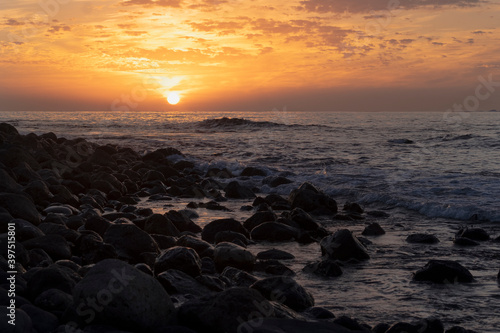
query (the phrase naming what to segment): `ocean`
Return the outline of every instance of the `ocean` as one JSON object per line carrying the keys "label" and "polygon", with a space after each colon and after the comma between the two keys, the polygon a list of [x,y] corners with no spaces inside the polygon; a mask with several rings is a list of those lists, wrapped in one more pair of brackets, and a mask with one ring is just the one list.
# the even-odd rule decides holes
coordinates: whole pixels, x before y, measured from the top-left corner
{"label": "ocean", "polygon": [[[237,176],[247,165],[265,169],[268,175],[283,175],[294,182],[273,188],[262,183],[263,177],[243,177],[239,181],[256,188],[262,194],[276,193],[286,196],[303,182],[309,181],[334,198],[341,208],[345,202],[358,202],[367,210],[380,210],[389,214],[389,218],[377,220],[388,234],[370,240],[374,243],[368,247],[372,258],[366,263],[345,266],[342,277],[328,280],[317,278],[301,272],[304,264],[320,258],[319,244],[301,245],[290,243],[271,245],[294,253],[297,258],[288,264],[297,273],[296,280],[313,293],[317,304],[331,310],[337,315],[345,314],[375,324],[382,321],[391,322],[435,316],[449,325],[456,324],[482,332],[500,332],[497,310],[500,306],[500,289],[496,278],[500,265],[500,243],[486,242],[475,248],[464,248],[453,245],[454,233],[463,225],[481,226],[493,237],[500,235],[500,112],[457,113],[433,112],[292,112],[285,109],[265,112],[0,112],[0,121],[12,124],[23,134],[53,132],[65,138],[83,137],[98,143],[114,143],[144,152],[166,147],[175,147],[206,170],[212,167],[226,168]],[[413,273],[430,259],[456,259],[476,276],[476,282],[468,285],[435,286],[410,281]],[[232,211],[198,211],[199,217],[194,221],[202,225],[216,218],[231,216],[243,221],[252,213],[238,209],[245,203],[235,201],[228,204]],[[320,222],[331,231],[346,227],[359,234],[367,221],[335,221],[320,217]],[[406,235],[418,232],[433,233],[442,241],[435,245],[419,245],[405,243]],[[142,203],[160,213],[170,209],[183,209],[188,201],[175,200],[167,204],[147,202]],[[270,246],[260,244],[249,247],[255,253]]]}

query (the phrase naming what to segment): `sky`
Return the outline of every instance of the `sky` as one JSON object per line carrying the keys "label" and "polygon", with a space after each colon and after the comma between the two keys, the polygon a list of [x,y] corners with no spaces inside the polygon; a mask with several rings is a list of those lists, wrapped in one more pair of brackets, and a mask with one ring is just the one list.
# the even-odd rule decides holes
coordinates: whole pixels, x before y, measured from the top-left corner
{"label": "sky", "polygon": [[[442,111],[464,108],[469,111],[500,109],[500,1],[488,0],[158,0],[10,0],[0,2],[0,111],[44,110],[183,111],[235,110],[266,111],[279,109],[313,111]],[[172,106],[167,99],[170,93],[181,100]]]}

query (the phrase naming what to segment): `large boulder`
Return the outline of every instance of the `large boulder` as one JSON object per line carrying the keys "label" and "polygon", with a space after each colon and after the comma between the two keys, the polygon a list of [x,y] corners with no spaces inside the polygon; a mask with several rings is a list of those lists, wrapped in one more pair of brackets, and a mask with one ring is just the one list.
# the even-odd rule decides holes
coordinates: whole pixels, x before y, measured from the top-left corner
{"label": "large boulder", "polygon": [[307,212],[311,212],[323,214],[335,214],[338,210],[336,201],[320,191],[311,184],[306,182],[302,184],[299,188],[292,191],[289,196],[289,201],[293,209],[294,208],[298,207]]}
{"label": "large boulder", "polygon": [[202,228],[196,224],[189,218],[185,215],[180,212],[174,210],[170,210],[169,212],[164,215],[174,224],[174,226],[180,231],[187,231],[195,233],[198,233],[202,231]]}
{"label": "large boulder", "polygon": [[266,222],[272,222],[276,221],[277,217],[275,213],[271,211],[259,211],[254,214],[246,220],[243,224],[243,225],[246,229],[250,231],[259,225]]}
{"label": "large boulder", "polygon": [[34,298],[43,292],[49,289],[58,289],[69,294],[71,294],[76,283],[82,279],[79,275],[69,268],[54,264],[47,267],[38,269],[32,274],[28,275],[27,282],[27,290],[30,297]]}
{"label": "large boulder", "polygon": [[229,266],[237,268],[244,270],[251,271],[255,263],[255,256],[244,248],[235,244],[227,242],[223,242],[218,244],[215,248],[214,253],[214,260],[216,267],[221,272],[225,267]]}
{"label": "large boulder", "polygon": [[431,234],[419,233],[409,235],[405,240],[409,243],[432,244],[435,244],[439,242],[439,239],[435,236]]}
{"label": "large boulder", "polygon": [[308,292],[294,280],[292,278],[284,276],[272,277],[259,280],[249,287],[258,291],[269,300],[281,303],[296,311],[302,311],[314,305],[314,300],[312,295]]}
{"label": "large boulder", "polygon": [[413,279],[416,281],[428,281],[436,283],[448,284],[452,284],[458,282],[467,283],[475,281],[472,274],[464,267],[455,261],[445,260],[430,260],[426,265],[415,273]]}
{"label": "large boulder", "polygon": [[20,218],[30,222],[37,226],[40,222],[40,215],[37,210],[33,202],[23,195],[10,193],[0,193],[0,206],[5,208],[14,218]]}
{"label": "large boulder", "polygon": [[289,218],[297,224],[301,229],[306,230],[316,230],[320,227],[318,223],[306,212],[302,209],[298,207],[295,207],[290,213]]}
{"label": "large boulder", "polygon": [[272,249],[266,250],[258,253],[257,255],[257,259],[266,260],[271,259],[280,260],[284,260],[295,259],[295,256],[285,251],[280,250],[276,249]]}
{"label": "large boulder", "polygon": [[156,275],[170,269],[176,269],[181,271],[191,276],[195,277],[201,275],[201,263],[200,258],[196,252],[191,248],[184,247],[176,246],[163,251],[156,259],[154,266],[154,271]]}
{"label": "large boulder", "polygon": [[462,228],[457,232],[456,237],[462,237],[474,240],[475,241],[486,241],[490,239],[490,237],[486,231],[484,229],[480,228],[472,228],[464,227],[466,228]]}
{"label": "large boulder", "polygon": [[378,223],[374,222],[365,227],[365,228],[362,233],[362,235],[367,236],[377,236],[384,235],[385,233],[385,232],[381,226]]}
{"label": "large boulder", "polygon": [[332,235],[330,235],[322,239],[320,243],[322,254],[327,256],[332,259],[346,261],[350,259],[363,260],[369,259],[370,257],[366,249],[352,233],[347,229],[340,229]]}
{"label": "large boulder", "polygon": [[215,220],[209,223],[204,227],[201,235],[202,239],[210,243],[214,243],[216,234],[221,231],[232,231],[237,232],[249,237],[248,231],[245,229],[241,223],[232,218],[228,218],[222,219]]}
{"label": "large boulder", "polygon": [[63,236],[54,234],[51,234],[27,240],[22,243],[25,248],[29,250],[39,248],[43,250],[50,255],[53,260],[66,259],[71,258],[72,253],[69,244]]}
{"label": "large boulder", "polygon": [[145,223],[144,230],[151,234],[161,234],[161,235],[177,237],[180,235],[179,231],[169,218],[168,218],[163,215],[159,214],[153,214],[147,218]]}
{"label": "large boulder", "polygon": [[141,253],[151,252],[156,253],[160,252],[158,246],[154,240],[150,235],[133,224],[112,224],[106,231],[103,238],[105,242],[111,244],[116,250],[119,258],[121,258],[135,264],[142,261]]}
{"label": "large boulder", "polygon": [[231,181],[225,188],[225,194],[227,198],[240,199],[247,199],[254,198],[255,196],[254,192],[249,188],[245,186],[241,185],[236,181]]}
{"label": "large boulder", "polygon": [[176,240],[176,245],[179,246],[186,247],[194,249],[200,258],[207,257],[213,257],[213,253],[214,249],[211,244],[203,240],[194,237],[189,235],[185,235]]}
{"label": "large boulder", "polygon": [[211,292],[208,288],[199,282],[191,276],[179,270],[175,269],[170,269],[163,272],[158,275],[157,278],[160,283],[165,289],[169,295],[181,294],[184,295],[189,295],[197,297],[205,296]]}
{"label": "large boulder", "polygon": [[116,327],[129,331],[156,332],[164,332],[169,323],[174,315],[174,307],[168,294],[156,279],[144,273],[123,261],[112,259],[107,259],[98,263],[86,273],[85,277],[75,286],[73,294],[74,302],[74,308],[79,315],[78,321],[86,324],[95,323],[111,324]]}
{"label": "large boulder", "polygon": [[21,190],[22,186],[17,183],[4,169],[0,168],[0,192],[17,192]]}
{"label": "large boulder", "polygon": [[198,332],[216,333],[217,332],[237,332],[238,326],[247,321],[253,319],[258,318],[275,317],[275,312],[274,307],[256,290],[245,288],[231,288],[217,294],[215,297],[211,295],[203,298],[189,301],[180,306],[178,313],[179,322],[183,325],[192,328]]}
{"label": "large boulder", "polygon": [[254,240],[264,240],[274,242],[288,241],[293,240],[299,238],[300,231],[293,227],[286,225],[282,223],[274,222],[265,222],[252,229],[251,234],[251,238]]}

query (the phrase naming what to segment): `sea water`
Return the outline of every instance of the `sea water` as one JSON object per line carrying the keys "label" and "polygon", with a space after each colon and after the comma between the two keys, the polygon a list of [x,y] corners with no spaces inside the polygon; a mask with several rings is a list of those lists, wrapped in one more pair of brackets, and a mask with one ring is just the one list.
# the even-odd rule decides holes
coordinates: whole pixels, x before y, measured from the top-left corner
{"label": "sea water", "polygon": [[[320,223],[331,231],[345,227],[359,234],[367,222],[378,221],[387,232],[384,236],[370,239],[373,243],[369,248],[371,259],[365,263],[345,266],[343,276],[333,279],[323,279],[300,272],[306,263],[320,259],[319,244],[301,245],[294,243],[253,245],[249,248],[255,253],[270,247],[277,247],[293,253],[298,257],[287,264],[298,273],[296,279],[314,295],[316,304],[330,309],[337,315],[345,314],[375,324],[382,321],[391,322],[434,316],[443,320],[448,326],[458,324],[483,332],[499,332],[500,328],[497,311],[500,305],[500,289],[495,277],[500,267],[500,243],[488,242],[474,248],[464,248],[453,245],[454,233],[463,225],[475,225],[486,229],[494,238],[500,234],[500,113],[484,112],[451,115],[443,112],[291,112],[284,109],[262,112],[1,112],[0,119],[15,125],[22,134],[54,132],[59,136],[68,138],[83,137],[102,144],[113,143],[145,152],[164,147],[175,147],[206,170],[212,167],[227,168],[236,176],[247,166],[258,166],[271,175],[283,175],[294,182],[274,188],[262,184],[263,177],[241,178],[240,182],[257,187],[262,194],[275,193],[286,196],[304,181],[309,181],[337,200],[340,207],[347,201],[360,203],[366,210],[382,210],[390,214],[388,218],[351,222],[320,218]],[[477,280],[474,284],[440,286],[412,282],[412,273],[431,259],[455,259],[471,271]],[[239,207],[249,202],[227,202],[230,212],[221,212],[198,210],[199,218],[194,220],[202,226],[214,219],[229,216],[243,221],[253,213],[240,211]],[[405,243],[406,235],[417,232],[433,233],[442,241],[436,245],[418,245]],[[168,204],[144,202],[157,212],[184,208],[187,202],[178,200]]]}

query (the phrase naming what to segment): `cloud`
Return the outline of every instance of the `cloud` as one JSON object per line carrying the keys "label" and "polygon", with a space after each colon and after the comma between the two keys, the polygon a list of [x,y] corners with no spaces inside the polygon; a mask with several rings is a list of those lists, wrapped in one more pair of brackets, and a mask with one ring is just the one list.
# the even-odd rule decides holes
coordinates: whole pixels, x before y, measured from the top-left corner
{"label": "cloud", "polygon": [[51,33],[55,34],[56,33],[66,31],[71,31],[71,27],[67,25],[54,25],[49,28],[48,32]]}
{"label": "cloud", "polygon": [[130,36],[138,36],[149,33],[146,31],[124,31],[124,33]]}
{"label": "cloud", "polygon": [[372,12],[387,10],[391,11],[397,9],[414,9],[422,7],[437,7],[437,8],[446,6],[467,7],[471,7],[478,6],[489,1],[483,0],[304,0],[299,2],[302,6],[298,8],[309,12],[328,13],[351,13],[355,14],[364,13],[369,13],[373,15]]}
{"label": "cloud", "polygon": [[172,7],[176,8],[181,7],[181,4],[182,0],[127,0],[120,3],[124,6],[139,5],[150,7],[153,6],[168,7]]}
{"label": "cloud", "polygon": [[23,25],[26,23],[20,22],[15,19],[9,18],[11,19],[7,19],[4,24],[8,26],[18,26]]}

